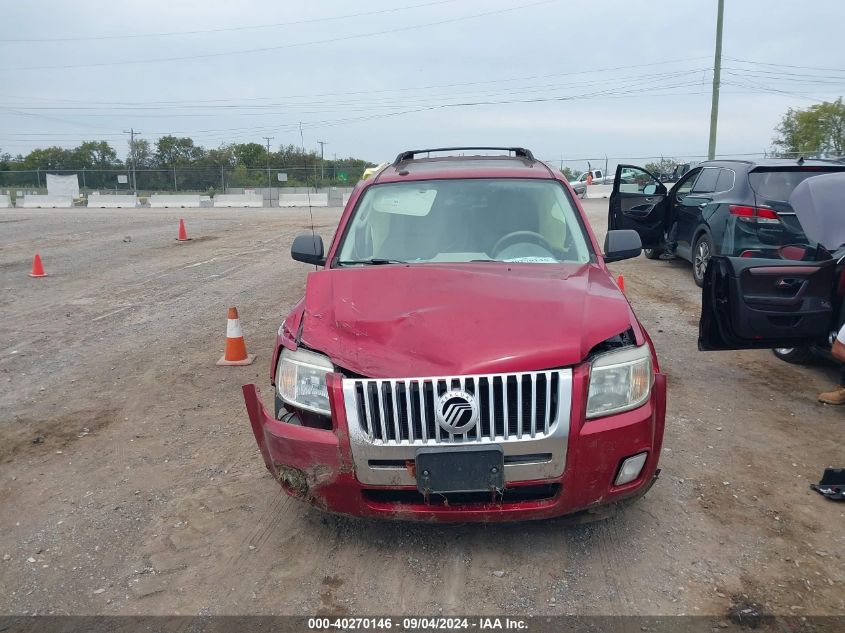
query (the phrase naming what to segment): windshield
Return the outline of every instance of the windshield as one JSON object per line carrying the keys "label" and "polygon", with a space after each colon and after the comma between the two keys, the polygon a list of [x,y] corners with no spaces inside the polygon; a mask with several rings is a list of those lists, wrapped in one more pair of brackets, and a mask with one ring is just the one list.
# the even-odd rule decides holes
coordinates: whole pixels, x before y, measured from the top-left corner
{"label": "windshield", "polygon": [[583,263],[590,261],[591,253],[583,227],[563,188],[558,182],[549,180],[489,179],[420,181],[371,186],[365,193],[354,214],[339,250],[338,265],[354,265],[386,260],[412,263],[494,261],[552,264],[564,262]]}

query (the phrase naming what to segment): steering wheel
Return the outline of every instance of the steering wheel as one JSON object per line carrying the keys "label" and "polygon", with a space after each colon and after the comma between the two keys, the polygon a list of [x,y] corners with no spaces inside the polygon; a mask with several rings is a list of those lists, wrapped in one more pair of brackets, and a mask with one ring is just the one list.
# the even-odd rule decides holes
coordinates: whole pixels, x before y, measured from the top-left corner
{"label": "steering wheel", "polygon": [[513,243],[525,242],[526,241],[536,244],[546,249],[549,253],[553,253],[554,250],[550,243],[540,234],[533,231],[523,230],[512,232],[504,236],[496,242],[492,249],[492,256],[495,258],[497,254],[507,246],[509,246]]}

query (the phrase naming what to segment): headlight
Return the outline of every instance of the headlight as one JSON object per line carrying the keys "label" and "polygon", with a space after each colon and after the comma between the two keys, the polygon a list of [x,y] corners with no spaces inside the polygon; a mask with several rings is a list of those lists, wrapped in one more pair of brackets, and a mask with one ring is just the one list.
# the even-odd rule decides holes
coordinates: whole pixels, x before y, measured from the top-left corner
{"label": "headlight", "polygon": [[305,350],[291,351],[285,347],[280,355],[276,376],[276,387],[280,398],[284,401],[297,407],[325,415],[331,415],[326,382],[326,374],[332,372],[334,368],[329,358],[321,354]]}
{"label": "headlight", "polygon": [[645,344],[639,347],[629,347],[600,355],[593,360],[591,367],[590,381],[586,415],[587,419],[600,417],[633,409],[641,405],[648,399],[653,379],[651,356],[649,345]]}

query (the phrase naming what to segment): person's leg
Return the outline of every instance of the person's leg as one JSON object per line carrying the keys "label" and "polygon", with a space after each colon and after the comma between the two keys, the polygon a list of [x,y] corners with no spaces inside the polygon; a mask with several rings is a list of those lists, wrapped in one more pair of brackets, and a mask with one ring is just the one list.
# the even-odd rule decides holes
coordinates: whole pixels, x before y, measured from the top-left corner
{"label": "person's leg", "polygon": [[845,362],[840,367],[838,385],[830,391],[821,393],[818,398],[821,402],[828,404],[837,405],[845,404]]}
{"label": "person's leg", "polygon": [[678,223],[676,219],[672,223],[666,238],[666,244],[661,257],[663,259],[675,259],[675,252],[677,244],[677,239]]}

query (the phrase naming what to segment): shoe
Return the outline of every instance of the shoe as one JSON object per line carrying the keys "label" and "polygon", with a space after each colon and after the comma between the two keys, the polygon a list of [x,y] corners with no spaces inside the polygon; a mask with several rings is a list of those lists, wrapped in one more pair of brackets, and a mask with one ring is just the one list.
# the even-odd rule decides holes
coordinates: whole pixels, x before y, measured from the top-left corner
{"label": "shoe", "polygon": [[671,252],[665,251],[659,255],[659,259],[667,261],[676,259],[676,256],[674,252]]}
{"label": "shoe", "polygon": [[845,386],[839,385],[832,391],[820,393],[817,399],[821,402],[833,405],[841,405],[845,404]]}

